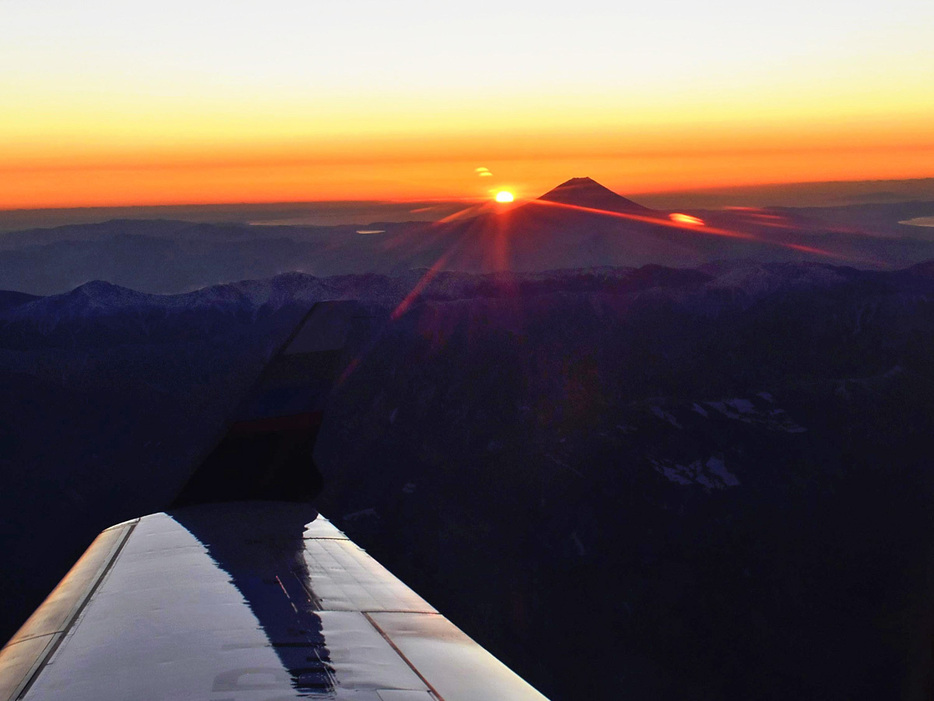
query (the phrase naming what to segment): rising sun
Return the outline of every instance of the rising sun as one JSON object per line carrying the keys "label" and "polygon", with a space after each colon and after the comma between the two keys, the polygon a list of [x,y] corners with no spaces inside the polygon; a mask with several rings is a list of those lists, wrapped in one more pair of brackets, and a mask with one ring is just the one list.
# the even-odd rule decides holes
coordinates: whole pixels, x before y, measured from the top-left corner
{"label": "rising sun", "polygon": [[511,192],[503,190],[496,193],[495,200],[500,203],[508,203],[514,201],[514,196]]}

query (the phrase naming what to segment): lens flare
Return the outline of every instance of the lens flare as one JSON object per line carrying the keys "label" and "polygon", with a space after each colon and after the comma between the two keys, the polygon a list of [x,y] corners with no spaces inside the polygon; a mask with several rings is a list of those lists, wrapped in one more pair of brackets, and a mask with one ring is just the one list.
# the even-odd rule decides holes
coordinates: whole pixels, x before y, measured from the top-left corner
{"label": "lens flare", "polygon": [[680,213],[671,213],[669,217],[672,221],[684,224],[703,226],[705,221],[697,217],[691,215]]}

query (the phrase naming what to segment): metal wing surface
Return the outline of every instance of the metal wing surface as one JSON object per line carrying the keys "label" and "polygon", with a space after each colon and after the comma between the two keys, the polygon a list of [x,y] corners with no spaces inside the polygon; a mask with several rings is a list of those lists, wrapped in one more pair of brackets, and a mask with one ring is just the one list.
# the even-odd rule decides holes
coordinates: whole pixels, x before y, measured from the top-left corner
{"label": "metal wing surface", "polygon": [[199,505],[147,516],[104,531],[47,600],[0,653],[0,699],[124,701],[134,699],[279,701],[322,698],[378,701],[532,700],[545,698],[445,618],[325,519],[304,505],[273,501]]}

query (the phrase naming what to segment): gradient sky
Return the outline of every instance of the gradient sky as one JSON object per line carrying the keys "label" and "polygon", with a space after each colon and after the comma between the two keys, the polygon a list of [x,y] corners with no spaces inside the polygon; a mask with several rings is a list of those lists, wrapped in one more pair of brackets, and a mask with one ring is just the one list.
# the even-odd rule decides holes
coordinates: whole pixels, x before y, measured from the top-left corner
{"label": "gradient sky", "polygon": [[934,1],[896,0],[887,3],[787,0],[782,3],[655,1],[633,4],[472,0],[460,3],[399,1],[175,0],[147,4],[131,0],[0,0],[0,208],[97,205],[348,199],[478,198],[504,186],[531,197],[570,177],[588,175],[623,193],[756,183],[934,177]]}

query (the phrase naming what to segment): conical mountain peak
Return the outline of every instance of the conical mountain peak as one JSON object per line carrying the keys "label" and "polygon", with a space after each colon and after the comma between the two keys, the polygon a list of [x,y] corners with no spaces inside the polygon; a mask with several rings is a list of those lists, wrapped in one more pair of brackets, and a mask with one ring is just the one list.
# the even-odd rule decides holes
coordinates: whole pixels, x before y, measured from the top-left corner
{"label": "conical mountain peak", "polygon": [[540,200],[574,206],[618,212],[639,212],[644,213],[652,211],[616,193],[588,177],[576,177],[563,183],[538,198]]}

